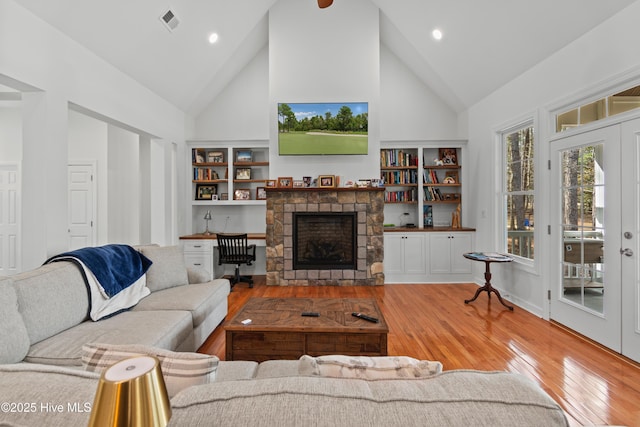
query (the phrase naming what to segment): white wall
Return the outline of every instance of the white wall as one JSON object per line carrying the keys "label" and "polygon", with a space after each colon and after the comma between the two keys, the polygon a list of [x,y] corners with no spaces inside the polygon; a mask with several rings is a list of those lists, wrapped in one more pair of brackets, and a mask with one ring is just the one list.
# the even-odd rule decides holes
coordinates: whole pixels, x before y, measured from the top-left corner
{"label": "white wall", "polygon": [[5,101],[0,104],[0,162],[5,163],[9,162],[14,163],[20,163],[22,159],[22,114],[20,101]]}
{"label": "white wall", "polygon": [[[269,11],[269,118],[271,147],[270,152],[270,175],[285,174],[299,180],[303,176],[316,176],[322,174],[340,175],[345,179],[374,178],[378,175],[380,136],[380,84],[379,11],[369,0],[354,0],[336,3],[330,8],[319,11],[315,2],[303,2],[296,0],[280,0]],[[369,102],[368,155],[348,156],[278,156],[277,104],[283,102]]]}
{"label": "white wall", "polygon": [[235,140],[268,140],[269,134],[269,52],[266,46],[247,64],[209,106],[202,111],[196,119],[194,134],[188,139]]}
{"label": "white wall", "polygon": [[459,136],[457,129],[457,114],[446,105],[429,87],[425,86],[409,68],[391,51],[385,45],[381,45],[380,72],[381,77],[380,128],[381,140],[407,140],[448,139]]}
{"label": "white wall", "polygon": [[108,125],[108,240],[115,243],[130,244],[140,244],[141,230],[140,211],[141,183],[139,170],[140,160],[140,145],[138,135],[132,133],[112,125]]}
{"label": "white wall", "polygon": [[[469,225],[477,227],[476,246],[477,250],[495,250],[498,232],[496,218],[499,213],[496,204],[496,171],[497,144],[494,138],[495,131],[507,124],[529,115],[540,117],[542,125],[537,129],[536,142],[537,170],[540,180],[537,184],[538,194],[536,201],[536,225],[544,229],[549,222],[549,181],[546,163],[549,157],[547,115],[547,106],[570,96],[576,100],[588,94],[590,88],[603,83],[630,69],[637,68],[640,77],[640,57],[632,53],[637,51],[637,42],[640,38],[640,28],[636,22],[640,12],[640,1],[635,3],[503,87],[468,110],[469,148],[470,155],[465,160],[465,168],[469,169],[471,182],[475,182],[475,190],[465,198],[475,216],[469,218]],[[549,247],[548,236],[543,232],[536,241],[536,252],[541,266],[539,273],[514,265],[507,268],[496,268],[492,280],[496,287],[503,289],[521,304],[537,314],[546,315],[546,289],[551,279],[546,274],[548,261],[545,257]],[[478,267],[476,280],[481,281],[481,272]]]}
{"label": "white wall", "polygon": [[[23,268],[28,269],[39,265],[49,256],[67,249],[66,167],[68,159],[68,106],[70,102],[144,133],[154,135],[167,143],[184,144],[184,130],[190,127],[183,112],[154,93],[26,10],[12,0],[0,0],[0,75],[39,89],[40,92],[23,93],[23,210]],[[39,215],[46,208],[47,214],[45,222]],[[161,211],[153,215],[163,215]],[[153,216],[147,219],[153,222]]]}

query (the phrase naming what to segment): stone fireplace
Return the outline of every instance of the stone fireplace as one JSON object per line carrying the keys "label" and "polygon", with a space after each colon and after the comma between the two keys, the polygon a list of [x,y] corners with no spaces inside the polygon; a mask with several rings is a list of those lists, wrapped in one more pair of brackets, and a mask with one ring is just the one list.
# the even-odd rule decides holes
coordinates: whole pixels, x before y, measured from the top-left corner
{"label": "stone fireplace", "polygon": [[267,188],[266,237],[266,255],[267,285],[293,286],[336,285],[342,286],[355,285],[384,285],[383,260],[383,224],[384,190],[380,188]]}

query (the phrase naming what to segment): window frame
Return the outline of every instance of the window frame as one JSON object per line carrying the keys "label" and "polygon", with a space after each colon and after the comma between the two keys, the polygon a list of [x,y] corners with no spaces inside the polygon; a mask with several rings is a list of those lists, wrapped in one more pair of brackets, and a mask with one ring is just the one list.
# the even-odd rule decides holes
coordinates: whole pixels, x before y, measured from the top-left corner
{"label": "window frame", "polygon": [[[529,115],[522,119],[500,127],[495,131],[495,135],[497,144],[496,190],[497,234],[497,246],[501,252],[513,257],[516,264],[520,265],[532,273],[537,274],[541,256],[534,252],[533,258],[529,258],[508,252],[508,217],[506,207],[506,197],[510,195],[520,195],[525,194],[532,195],[534,200],[533,209],[534,223],[543,224],[539,200],[541,151],[540,146],[540,134],[535,115]],[[534,140],[533,155],[534,174],[533,179],[533,190],[507,192],[507,136],[529,127],[533,129]],[[541,224],[533,229],[533,242],[540,242],[541,230]]]}

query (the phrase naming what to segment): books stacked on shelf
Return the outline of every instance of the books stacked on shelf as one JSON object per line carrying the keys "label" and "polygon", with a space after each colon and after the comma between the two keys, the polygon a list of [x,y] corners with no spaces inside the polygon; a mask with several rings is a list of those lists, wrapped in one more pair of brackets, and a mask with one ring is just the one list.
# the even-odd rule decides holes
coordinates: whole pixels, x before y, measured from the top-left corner
{"label": "books stacked on shelf", "polygon": [[381,167],[410,167],[414,166],[417,167],[418,163],[418,159],[417,155],[412,153],[406,152],[402,150],[396,149],[384,149],[380,151],[381,155]]}
{"label": "books stacked on shelf", "polygon": [[417,170],[413,169],[411,170],[403,170],[385,171],[381,172],[381,178],[386,185],[403,184],[417,184]]}
{"label": "books stacked on shelf", "polygon": [[193,169],[193,180],[198,181],[205,181],[218,180],[219,176],[217,172],[212,168],[208,168],[198,167]]}
{"label": "books stacked on shelf", "polygon": [[428,169],[430,170],[424,170],[423,175],[423,182],[426,184],[434,184],[439,183],[439,182],[436,171],[432,169]]}
{"label": "books stacked on shelf", "polygon": [[440,189],[432,187],[428,187],[424,189],[424,199],[427,201],[440,201],[445,200],[445,199],[440,191]]}
{"label": "books stacked on shelf", "polygon": [[385,202],[390,203],[404,203],[417,202],[417,193],[415,189],[403,191],[393,191],[385,193]]}

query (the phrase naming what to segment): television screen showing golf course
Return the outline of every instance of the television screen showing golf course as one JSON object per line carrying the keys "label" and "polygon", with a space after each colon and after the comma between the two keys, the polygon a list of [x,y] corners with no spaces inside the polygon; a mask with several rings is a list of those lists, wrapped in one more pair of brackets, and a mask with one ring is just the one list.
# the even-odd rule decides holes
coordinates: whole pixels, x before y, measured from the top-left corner
{"label": "television screen showing golf course", "polygon": [[368,102],[358,103],[278,103],[278,121],[279,155],[366,155],[368,151]]}

